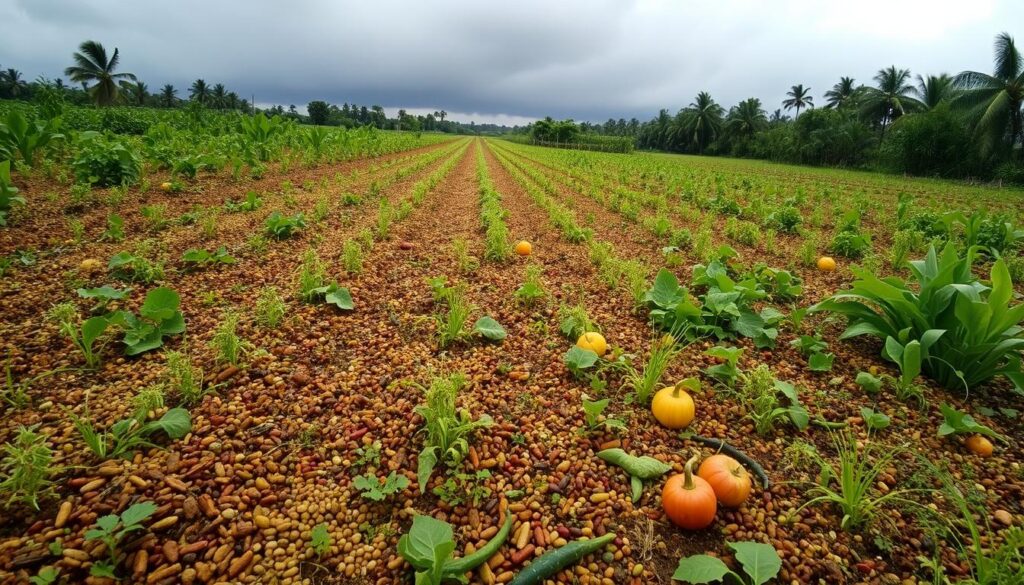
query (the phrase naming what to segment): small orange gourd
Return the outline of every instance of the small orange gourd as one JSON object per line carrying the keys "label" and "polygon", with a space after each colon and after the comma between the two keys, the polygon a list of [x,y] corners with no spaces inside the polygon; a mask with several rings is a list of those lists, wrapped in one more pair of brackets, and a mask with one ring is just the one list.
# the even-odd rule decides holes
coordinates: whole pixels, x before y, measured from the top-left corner
{"label": "small orange gourd", "polygon": [[731,457],[721,454],[716,454],[704,460],[699,467],[698,476],[707,481],[714,491],[719,502],[725,506],[734,508],[739,506],[749,498],[752,486],[750,475],[740,463]]}
{"label": "small orange gourd", "polygon": [[170,192],[173,188],[173,184],[170,182],[165,182],[167,181],[160,183],[160,187],[161,191],[166,192]]}
{"label": "small orange gourd", "polygon": [[523,240],[518,242],[515,247],[515,251],[517,255],[523,256],[527,256],[531,255],[532,251],[532,245],[527,241]]}
{"label": "small orange gourd", "polygon": [[827,272],[831,272],[835,270],[837,265],[835,260],[832,257],[824,256],[818,259],[817,263],[817,267],[820,271]]}
{"label": "small orange gourd", "polygon": [[582,349],[586,349],[594,352],[599,356],[603,356],[607,351],[607,343],[605,339],[600,333],[594,332],[586,332],[579,337],[576,346]]}
{"label": "small orange gourd", "polygon": [[988,457],[992,455],[994,450],[993,444],[988,439],[981,435],[976,434],[969,437],[966,441],[966,446],[971,452],[982,457]]}
{"label": "small orange gourd", "polygon": [[707,527],[714,521],[717,510],[717,504],[715,492],[707,481],[693,474],[692,469],[698,458],[697,453],[686,462],[684,473],[672,476],[666,482],[662,492],[662,503],[665,513],[673,523],[682,528],[690,530],[699,530]]}
{"label": "small orange gourd", "polygon": [[679,382],[674,386],[661,389],[654,395],[651,405],[652,413],[659,423],[670,429],[676,430],[685,428],[691,423],[695,415],[695,404],[692,398],[685,390],[699,390],[699,382],[694,378],[689,378]]}

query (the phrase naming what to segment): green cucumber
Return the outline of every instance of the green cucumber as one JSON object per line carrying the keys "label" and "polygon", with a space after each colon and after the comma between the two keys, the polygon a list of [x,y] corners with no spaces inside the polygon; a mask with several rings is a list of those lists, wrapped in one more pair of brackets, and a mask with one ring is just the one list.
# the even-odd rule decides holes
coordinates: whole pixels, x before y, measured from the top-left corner
{"label": "green cucumber", "polygon": [[512,515],[508,514],[504,524],[495,536],[481,548],[473,553],[455,560],[450,561],[444,564],[443,571],[446,575],[460,575],[474,569],[490,558],[497,552],[507,539],[512,527],[513,519]]}
{"label": "green cucumber", "polygon": [[612,533],[608,533],[603,536],[587,540],[576,540],[560,548],[551,550],[534,560],[511,581],[510,585],[539,585],[559,571],[578,562],[587,555],[596,552],[615,539],[616,535]]}

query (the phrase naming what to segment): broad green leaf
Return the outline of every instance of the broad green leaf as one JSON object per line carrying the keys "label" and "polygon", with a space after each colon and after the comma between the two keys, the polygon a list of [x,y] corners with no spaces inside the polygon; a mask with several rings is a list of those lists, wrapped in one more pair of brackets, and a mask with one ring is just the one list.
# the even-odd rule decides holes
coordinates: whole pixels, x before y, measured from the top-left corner
{"label": "broad green leaf", "polygon": [[109,325],[107,319],[103,317],[92,317],[82,323],[81,329],[82,333],[82,340],[85,346],[91,348],[96,339],[100,337]]}
{"label": "broad green leaf", "polygon": [[489,316],[483,316],[476,321],[473,328],[473,333],[478,333],[488,339],[498,341],[505,339],[507,334],[504,328],[495,320]]}
{"label": "broad green leaf", "polygon": [[336,284],[329,288],[325,295],[325,303],[332,304],[343,310],[354,310],[354,304],[350,292],[347,288],[339,287]]}
{"label": "broad green leaf", "polygon": [[[416,568],[422,570],[440,569],[437,565],[439,559],[441,566],[454,550],[454,544],[452,527],[447,523],[425,515],[416,515],[409,532],[401,537],[399,544],[399,553]],[[448,553],[439,556],[438,553]]]}
{"label": "broad green leaf", "polygon": [[80,288],[76,290],[77,294],[83,298],[98,298],[108,300],[123,300],[130,292],[132,288],[121,289],[117,289],[108,285],[96,288]]}
{"label": "broad green leaf", "polygon": [[831,353],[813,353],[808,359],[808,366],[811,371],[820,372],[826,372],[831,371],[835,355]]}
{"label": "broad green leaf", "polygon": [[418,459],[417,479],[421,494],[425,492],[427,484],[434,468],[438,460],[437,451],[438,447],[430,446],[424,448],[420,453]]}
{"label": "broad green leaf", "polygon": [[672,575],[672,579],[686,583],[696,584],[705,584],[723,580],[726,575],[730,573],[728,567],[718,558],[702,554],[684,558],[680,560],[676,570]]}
{"label": "broad green leaf", "polygon": [[159,419],[148,424],[163,431],[172,439],[181,439],[191,431],[191,418],[189,413],[185,408],[177,407],[169,410]]}
{"label": "broad green leaf", "polygon": [[728,544],[735,552],[736,559],[740,563],[750,579],[752,585],[761,585],[773,579],[780,571],[782,564],[778,553],[771,545],[755,542],[738,542]]}
{"label": "broad green leaf", "polygon": [[166,287],[159,287],[149,291],[147,294],[139,312],[141,316],[156,321],[160,321],[171,319],[179,309],[180,305],[180,297],[176,291]]}
{"label": "broad green leaf", "polygon": [[651,289],[646,292],[644,298],[644,302],[650,302],[663,309],[671,309],[681,300],[685,298],[686,294],[686,290],[680,286],[677,278],[669,269],[662,268],[656,276]]}

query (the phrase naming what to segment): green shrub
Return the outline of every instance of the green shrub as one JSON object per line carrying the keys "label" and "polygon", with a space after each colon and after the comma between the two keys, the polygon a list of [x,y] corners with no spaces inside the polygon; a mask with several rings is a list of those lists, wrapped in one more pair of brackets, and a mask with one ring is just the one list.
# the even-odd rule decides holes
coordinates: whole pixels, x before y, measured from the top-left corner
{"label": "green shrub", "polygon": [[105,136],[95,132],[83,132],[78,139],[79,154],[71,162],[77,181],[101,187],[135,183],[139,178],[141,171],[140,157],[124,141],[112,136]]}

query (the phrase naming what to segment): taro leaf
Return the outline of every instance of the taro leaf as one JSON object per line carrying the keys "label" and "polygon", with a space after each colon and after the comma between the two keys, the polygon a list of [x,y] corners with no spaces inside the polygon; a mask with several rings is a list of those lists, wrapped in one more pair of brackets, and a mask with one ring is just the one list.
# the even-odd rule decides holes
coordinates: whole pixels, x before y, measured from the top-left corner
{"label": "taro leaf", "polygon": [[158,420],[150,422],[146,426],[155,430],[162,430],[172,439],[179,439],[188,434],[191,430],[191,420],[189,412],[185,409],[180,407],[176,407],[169,410]]}
{"label": "taro leaf", "polygon": [[442,564],[454,551],[454,544],[452,527],[448,523],[423,515],[416,515],[409,532],[401,537],[398,544],[398,552],[404,558],[417,570],[428,571],[434,568],[441,553],[448,552],[441,558]]}
{"label": "taro leaf", "polygon": [[637,457],[629,454],[619,448],[604,449],[597,453],[597,457],[622,468],[628,473],[641,479],[653,479],[665,474],[670,470],[671,466],[652,457],[646,456]]}
{"label": "taro leaf", "polygon": [[350,292],[347,288],[340,287],[336,284],[332,284],[327,290],[324,298],[326,303],[334,305],[343,310],[354,310],[354,304]]}
{"label": "taro leaf", "polygon": [[681,559],[675,572],[672,576],[673,580],[694,584],[703,584],[721,581],[730,571],[723,561],[715,557],[701,554],[688,557]]}
{"label": "taro leaf", "polygon": [[504,328],[495,320],[489,316],[483,316],[475,322],[473,329],[473,333],[478,333],[488,339],[498,341],[505,339],[507,334]]}
{"label": "taro leaf", "polygon": [[749,577],[752,585],[761,585],[773,579],[781,569],[781,560],[777,552],[771,545],[755,542],[739,542],[728,544],[735,552],[735,557]]}

